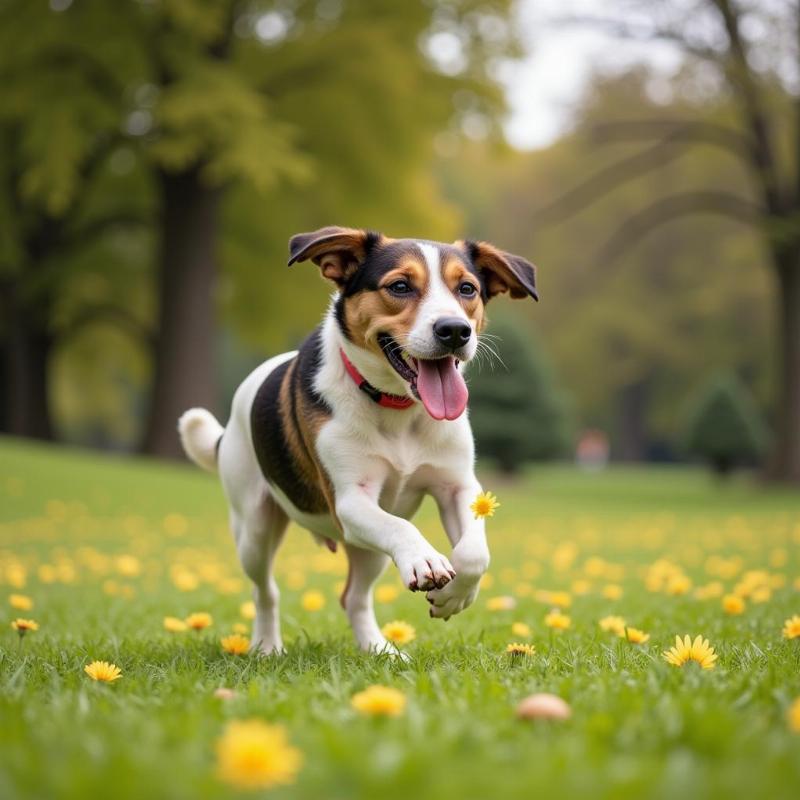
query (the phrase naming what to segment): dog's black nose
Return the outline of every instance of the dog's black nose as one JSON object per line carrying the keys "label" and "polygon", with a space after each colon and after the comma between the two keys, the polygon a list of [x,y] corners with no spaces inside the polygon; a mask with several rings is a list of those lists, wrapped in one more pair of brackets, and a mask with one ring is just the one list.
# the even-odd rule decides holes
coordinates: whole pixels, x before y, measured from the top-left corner
{"label": "dog's black nose", "polygon": [[437,339],[448,348],[454,351],[466,344],[469,340],[472,332],[471,326],[467,322],[460,318],[452,317],[445,317],[436,321],[433,326],[433,332]]}

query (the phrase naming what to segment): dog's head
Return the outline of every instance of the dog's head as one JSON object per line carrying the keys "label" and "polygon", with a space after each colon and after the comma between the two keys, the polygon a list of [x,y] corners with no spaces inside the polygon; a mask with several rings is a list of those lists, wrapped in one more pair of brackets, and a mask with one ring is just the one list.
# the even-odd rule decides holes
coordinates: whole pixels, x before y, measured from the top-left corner
{"label": "dog's head", "polygon": [[451,244],[409,239],[391,239],[377,233],[351,228],[328,227],[312,232],[291,237],[289,265],[310,259],[320,267],[322,274],[339,288],[335,317],[344,336],[355,345],[383,356],[435,419],[455,419],[463,413],[467,400],[467,389],[458,365],[473,358],[478,346],[477,336],[485,324],[484,308],[490,298],[505,291],[515,298],[530,296],[538,300],[534,266],[523,258],[506,253],[485,242],[459,241]]}

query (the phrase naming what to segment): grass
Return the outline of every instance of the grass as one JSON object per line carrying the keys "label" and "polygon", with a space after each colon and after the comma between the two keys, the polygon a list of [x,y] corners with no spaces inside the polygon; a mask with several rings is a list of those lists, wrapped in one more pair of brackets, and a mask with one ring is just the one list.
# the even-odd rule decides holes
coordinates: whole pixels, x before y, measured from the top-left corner
{"label": "grass", "polygon": [[[424,597],[399,591],[395,600],[377,605],[380,622],[405,619],[418,630],[407,663],[357,652],[335,596],[345,571],[344,558],[319,549],[304,532],[292,528],[277,561],[287,655],[273,659],[224,655],[218,637],[231,631],[249,594],[226,529],[224,501],[215,479],[191,469],[26,445],[0,440],[0,600],[7,621],[0,633],[0,798],[223,798],[235,792],[215,777],[215,742],[230,719],[255,717],[283,724],[305,760],[295,784],[268,791],[273,798],[543,797],[641,798],[648,797],[797,798],[800,794],[800,735],[788,730],[786,708],[800,693],[800,641],[781,638],[782,621],[800,611],[800,495],[737,482],[723,487],[691,469],[616,469],[594,476],[563,468],[540,469],[515,486],[485,477],[503,504],[488,528],[493,557],[491,577],[474,606],[446,624],[428,619]],[[352,694],[375,682],[399,688],[409,697],[405,715],[392,719],[360,718],[349,705]],[[669,666],[659,653],[683,633],[704,633],[720,655],[716,670]],[[571,703],[573,718],[563,723],[521,722],[512,713],[519,699],[538,691],[554,692]],[[719,596],[700,600],[694,592],[714,581],[750,594],[742,616],[725,616]],[[193,611],[209,611],[215,624],[203,633],[167,634],[161,625],[164,615],[184,616]],[[530,624],[536,656],[512,663],[504,653],[514,620]],[[652,636],[640,647],[599,629],[598,618],[617,613]],[[572,627],[560,634],[543,626],[554,589],[570,592]],[[113,685],[95,684],[82,671],[92,658],[114,661],[125,675]],[[42,627],[20,642],[7,624],[15,616],[34,617]],[[418,524],[441,548],[445,546],[432,507],[424,505]],[[323,592],[327,604],[317,612],[302,611],[301,598],[309,588]],[[23,592],[36,602],[32,611],[13,611],[5,597]],[[515,597],[514,610],[489,611],[490,598]],[[234,700],[218,700],[212,692],[221,685],[237,690]],[[380,583],[400,588],[394,569]]]}

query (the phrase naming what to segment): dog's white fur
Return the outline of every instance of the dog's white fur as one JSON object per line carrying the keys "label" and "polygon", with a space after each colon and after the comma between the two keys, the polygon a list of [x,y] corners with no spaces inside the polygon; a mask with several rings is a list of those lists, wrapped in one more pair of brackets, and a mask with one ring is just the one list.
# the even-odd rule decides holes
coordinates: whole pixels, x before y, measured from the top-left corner
{"label": "dog's white fur", "polygon": [[[343,603],[360,648],[380,651],[393,650],[381,633],[373,612],[372,587],[392,559],[406,585],[427,572],[437,581],[452,579],[441,588],[427,591],[432,616],[446,619],[468,607],[477,596],[479,580],[488,567],[489,557],[483,520],[476,520],[468,507],[482,489],[474,474],[474,445],[466,413],[454,421],[434,421],[419,403],[404,411],[382,408],[366,396],[347,375],[339,354],[340,347],[371,384],[389,393],[409,394],[409,387],[384,359],[346,341],[338,327],[331,306],[323,324],[323,363],[316,380],[316,389],[334,412],[321,429],[316,444],[318,456],[332,483],[340,529],[331,517],[300,512],[279,489],[264,478],[253,447],[250,424],[251,407],[259,387],[271,371],[295,354],[289,352],[266,361],[248,376],[234,395],[231,414],[217,453],[217,465],[230,508],[230,521],[242,566],[255,585],[256,615],[252,642],[266,654],[283,649],[278,616],[278,589],[272,574],[274,556],[290,518],[319,537],[343,542],[350,564],[350,579]],[[432,277],[414,329],[414,350],[424,357],[427,348],[432,348],[432,321],[442,315],[466,317],[463,310],[442,284],[436,249],[420,243]],[[213,468],[215,444],[223,429],[209,412],[194,408],[180,417],[179,432],[187,454],[203,468]],[[453,549],[449,559],[435,549],[410,521],[426,493],[433,496]],[[473,354],[478,344],[475,330],[469,345]]]}

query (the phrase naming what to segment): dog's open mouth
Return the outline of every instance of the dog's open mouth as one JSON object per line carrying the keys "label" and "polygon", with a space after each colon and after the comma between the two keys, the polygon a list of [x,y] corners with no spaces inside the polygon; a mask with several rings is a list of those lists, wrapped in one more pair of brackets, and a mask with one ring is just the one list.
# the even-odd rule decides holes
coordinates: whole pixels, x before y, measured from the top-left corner
{"label": "dog's open mouth", "polygon": [[463,377],[458,369],[459,361],[450,355],[435,359],[421,359],[413,356],[403,349],[389,334],[381,333],[378,337],[378,342],[385,356],[392,367],[410,385],[413,395],[420,400],[431,417],[438,420],[446,419],[453,420],[459,417],[467,406],[468,390]]}

